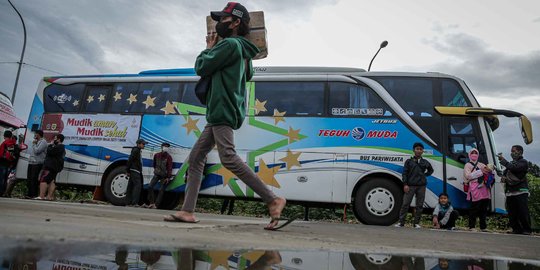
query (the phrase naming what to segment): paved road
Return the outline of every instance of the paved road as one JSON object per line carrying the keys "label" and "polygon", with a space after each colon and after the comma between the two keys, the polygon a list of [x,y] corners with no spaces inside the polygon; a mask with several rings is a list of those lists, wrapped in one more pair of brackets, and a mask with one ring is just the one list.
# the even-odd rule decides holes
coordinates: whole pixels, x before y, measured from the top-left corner
{"label": "paved road", "polygon": [[262,230],[268,219],[202,214],[197,215],[202,222],[195,224],[167,223],[162,221],[163,215],[174,213],[171,211],[118,207],[107,205],[100,205],[38,201],[0,198],[0,248],[10,248],[31,243],[53,242],[72,243],[105,243],[119,245],[129,245],[153,248],[170,248],[187,247],[201,249],[233,250],[239,249],[288,250],[318,250],[363,253],[379,253],[454,257],[458,256],[508,259],[537,260],[540,247],[540,237],[502,234],[455,231],[440,231],[424,229],[401,228],[319,222],[295,222],[279,233]]}

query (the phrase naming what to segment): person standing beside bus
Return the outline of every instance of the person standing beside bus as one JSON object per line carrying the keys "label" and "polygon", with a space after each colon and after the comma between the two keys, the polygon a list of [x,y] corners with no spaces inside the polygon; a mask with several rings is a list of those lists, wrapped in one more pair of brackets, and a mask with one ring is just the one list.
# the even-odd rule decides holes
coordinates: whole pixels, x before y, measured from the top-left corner
{"label": "person standing beside bus", "polygon": [[35,199],[43,199],[54,200],[55,184],[55,180],[58,174],[63,170],[65,153],[65,147],[63,143],[65,137],[61,134],[57,134],[54,138],[52,143],[48,145],[42,169],[39,176],[40,186],[40,195]]}
{"label": "person standing beside bus", "polygon": [[290,223],[292,219],[287,220],[285,224],[278,226],[279,220],[283,220],[281,213],[286,204],[286,200],[275,195],[250,168],[243,161],[236,153],[234,142],[234,131],[240,128],[245,118],[246,110],[246,81],[251,79],[253,75],[251,60],[259,51],[255,45],[243,37],[250,32],[249,22],[250,16],[246,8],[239,3],[229,2],[222,11],[211,12],[212,19],[218,22],[216,26],[216,33],[223,39],[218,42],[218,38],[215,33],[210,33],[206,38],[207,48],[200,53],[196,60],[195,71],[201,77],[212,76],[211,90],[207,94],[206,126],[194,146],[188,159],[189,165],[185,199],[181,211],[169,216],[165,216],[164,220],[174,222],[198,222],[195,218],[194,211],[200,188],[205,159],[209,152],[217,145],[220,160],[224,167],[234,174],[259,195],[268,207],[272,221],[264,228],[271,230],[277,229]]}
{"label": "person standing beside bus", "polygon": [[39,195],[39,174],[42,169],[46,154],[47,147],[47,143],[43,136],[44,135],[42,130],[37,130],[34,135],[34,139],[29,149],[29,164],[27,170],[27,198],[33,198]]}
{"label": "person standing beside bus", "polygon": [[13,134],[10,130],[6,130],[3,135],[4,141],[0,145],[0,195],[4,196],[7,186],[7,181],[9,173],[13,169],[16,164],[17,159],[16,146],[18,148],[16,139],[13,138]]}
{"label": "person standing beside bus", "polygon": [[[154,154],[153,161],[154,175],[150,183],[148,191],[148,199],[149,203],[148,208],[154,209],[158,208],[162,200],[165,189],[170,181],[172,177],[172,173],[173,161],[171,156],[168,152],[170,148],[170,144],[165,142],[161,146],[161,152]],[[154,187],[158,182],[161,184],[160,188],[156,201],[155,196]]]}
{"label": "person standing beside bus", "polygon": [[479,161],[479,154],[478,149],[474,148],[469,151],[469,162],[464,167],[464,184],[468,184],[469,188],[467,194],[467,200],[471,202],[471,205],[469,211],[469,229],[472,230],[476,227],[476,219],[479,218],[481,231],[486,231],[487,227],[486,220],[491,198],[490,188],[484,183],[484,171],[488,169],[486,165]]}
{"label": "person standing beside bus", "polygon": [[524,148],[520,145],[514,145],[511,149],[511,153],[512,161],[507,161],[500,153],[498,157],[501,164],[506,168],[503,174],[503,180],[505,184],[506,201],[509,218],[509,222],[512,229],[512,233],[517,234],[523,234],[530,235],[532,231],[531,222],[528,206],[529,189],[527,177],[528,167],[528,162],[523,156]]}
{"label": "person standing beside bus", "polygon": [[399,216],[399,222],[395,227],[404,227],[407,214],[411,203],[414,196],[416,196],[416,204],[414,220],[414,228],[421,228],[421,226],[419,225],[424,203],[427,181],[427,177],[431,175],[434,171],[430,163],[422,157],[424,150],[423,143],[417,142],[413,145],[414,156],[406,160],[403,168],[402,179],[404,183],[404,193],[403,202]]}
{"label": "person standing beside bus", "polygon": [[142,172],[142,159],[141,150],[145,148],[146,141],[142,139],[138,139],[136,142],[136,147],[133,148],[128,159],[127,165],[127,169],[126,173],[129,178],[126,193],[126,206],[138,206],[139,204],[140,194],[142,190],[143,177]]}

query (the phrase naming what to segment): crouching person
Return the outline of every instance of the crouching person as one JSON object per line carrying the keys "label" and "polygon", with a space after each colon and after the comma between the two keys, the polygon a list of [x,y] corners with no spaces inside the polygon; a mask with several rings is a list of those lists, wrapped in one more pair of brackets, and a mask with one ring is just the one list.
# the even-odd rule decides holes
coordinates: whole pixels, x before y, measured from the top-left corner
{"label": "crouching person", "polygon": [[[165,190],[169,183],[172,178],[172,171],[173,161],[171,155],[169,154],[170,144],[165,142],[166,143],[162,143],[161,149],[162,151],[154,155],[153,160],[154,175],[150,183],[148,191],[148,197],[149,203],[148,208],[155,209],[159,207],[163,197]],[[158,182],[160,183],[160,188],[156,201],[155,198],[155,191],[154,189]]]}
{"label": "crouching person", "polygon": [[453,230],[455,226],[455,223],[459,215],[457,211],[453,209],[450,202],[447,194],[443,193],[439,195],[439,202],[436,206],[433,213],[433,226],[438,229],[444,229]]}

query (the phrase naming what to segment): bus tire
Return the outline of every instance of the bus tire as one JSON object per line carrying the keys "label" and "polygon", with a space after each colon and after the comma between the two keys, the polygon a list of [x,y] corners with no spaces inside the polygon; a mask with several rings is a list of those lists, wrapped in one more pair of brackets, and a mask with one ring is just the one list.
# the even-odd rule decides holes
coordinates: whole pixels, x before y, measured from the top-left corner
{"label": "bus tire", "polygon": [[390,179],[382,178],[371,178],[360,185],[354,196],[353,210],[356,217],[361,223],[372,225],[382,225],[387,226],[395,223],[399,217],[399,213],[402,202],[403,194],[399,186]]}
{"label": "bus tire", "polygon": [[364,254],[350,253],[349,257],[351,264],[355,270],[374,269],[401,269],[402,265],[402,258],[390,255],[378,254]]}
{"label": "bus tire", "polygon": [[125,205],[125,199],[128,181],[126,170],[126,166],[118,166],[111,171],[107,176],[104,185],[104,194],[107,201],[114,205],[121,206]]}

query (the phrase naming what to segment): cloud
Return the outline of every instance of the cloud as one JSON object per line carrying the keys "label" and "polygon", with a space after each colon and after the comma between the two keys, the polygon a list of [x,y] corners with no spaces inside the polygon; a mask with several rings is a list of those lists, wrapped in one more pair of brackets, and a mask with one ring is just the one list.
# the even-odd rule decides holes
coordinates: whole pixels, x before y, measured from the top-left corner
{"label": "cloud", "polygon": [[439,51],[449,56],[449,60],[433,65],[433,69],[467,79],[467,83],[474,89],[478,89],[478,94],[498,95],[508,97],[518,97],[528,95],[531,91],[539,93],[540,89],[540,51],[534,51],[527,53],[516,55],[507,54],[491,50],[485,42],[473,36],[463,33],[458,33],[454,34],[446,34],[440,39],[432,39],[425,42]]}
{"label": "cloud", "polygon": [[534,18],[533,22],[538,23],[540,22],[540,17],[535,19]]}
{"label": "cloud", "polygon": [[536,164],[540,164],[540,145],[538,142],[538,134],[540,134],[540,116],[536,116],[528,118],[533,124],[533,135],[537,136],[530,145],[524,144],[519,128],[519,124],[517,118],[509,118],[499,117],[500,121],[500,126],[494,133],[496,147],[496,151],[504,153],[507,158],[509,158],[509,153],[512,145],[518,144],[524,146],[525,156],[526,159]]}

